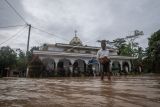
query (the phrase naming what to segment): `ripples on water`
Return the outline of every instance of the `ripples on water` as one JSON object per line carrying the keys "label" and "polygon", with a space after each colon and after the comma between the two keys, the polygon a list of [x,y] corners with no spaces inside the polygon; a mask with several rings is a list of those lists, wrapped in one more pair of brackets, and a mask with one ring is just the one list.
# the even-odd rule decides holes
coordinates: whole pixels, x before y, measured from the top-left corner
{"label": "ripples on water", "polygon": [[21,78],[0,78],[0,107],[84,107],[82,106],[89,107],[121,107],[119,106],[128,107],[160,107],[160,76],[129,76],[127,77],[112,77],[112,81],[110,83],[107,79],[102,82],[99,77],[94,78],[88,77],[82,78],[59,78],[41,79]]}

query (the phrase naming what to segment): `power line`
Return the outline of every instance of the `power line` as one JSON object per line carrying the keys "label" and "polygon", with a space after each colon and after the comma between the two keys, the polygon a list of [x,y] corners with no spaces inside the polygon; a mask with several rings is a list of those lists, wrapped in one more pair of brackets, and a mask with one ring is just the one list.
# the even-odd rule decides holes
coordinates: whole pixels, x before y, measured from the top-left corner
{"label": "power line", "polygon": [[6,40],[1,43],[0,44],[1,45],[7,42],[16,36],[18,35],[16,34],[18,34],[27,26],[25,26],[16,33]]}
{"label": "power line", "polygon": [[6,0],[4,1],[13,9],[13,11],[26,23],[28,22],[17,12],[17,10]]}
{"label": "power line", "polygon": [[16,27],[25,26],[23,25],[12,25],[10,26],[0,26],[0,28],[9,28]]}
{"label": "power line", "polygon": [[35,41],[35,44],[36,42],[39,46],[41,43],[39,41],[31,39],[34,41]]}
{"label": "power line", "polygon": [[[44,38],[41,35],[39,36],[40,33],[39,32],[35,32],[35,29],[34,30],[32,30],[32,37],[36,38],[36,39],[34,39],[34,40],[39,40],[40,39],[41,41],[36,42],[40,44],[43,43],[45,41]],[[37,28],[36,31],[37,31]],[[37,35],[39,35],[37,36]],[[33,38],[32,39],[33,40]],[[37,38],[38,38],[38,39]]]}
{"label": "power line", "polygon": [[63,40],[67,40],[68,42],[68,40],[61,37],[54,35],[56,34],[51,33],[39,28],[35,27],[32,26],[32,28],[36,29],[40,31],[48,34],[54,36]]}
{"label": "power line", "polygon": [[57,35],[51,33],[39,28],[35,27],[32,26],[32,28],[36,29],[40,31],[48,34],[56,37],[63,40],[68,41],[68,40],[63,38],[59,36],[55,36]]}
{"label": "power line", "polygon": [[35,40],[31,40],[31,42],[35,45],[40,45],[40,43]]}
{"label": "power line", "polygon": [[[12,41],[16,39],[16,41],[20,38],[17,38],[21,36],[21,34],[27,29],[23,29],[18,33],[19,34],[10,41]],[[11,44],[13,42],[9,42],[7,45]]]}

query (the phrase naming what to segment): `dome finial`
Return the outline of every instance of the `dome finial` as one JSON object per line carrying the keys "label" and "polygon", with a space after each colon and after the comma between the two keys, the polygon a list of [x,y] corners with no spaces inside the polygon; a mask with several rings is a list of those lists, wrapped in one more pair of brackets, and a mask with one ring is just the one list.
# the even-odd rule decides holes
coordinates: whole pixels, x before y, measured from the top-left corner
{"label": "dome finial", "polygon": [[75,37],[77,37],[77,30],[73,31],[75,32]]}
{"label": "dome finial", "polygon": [[75,37],[73,37],[73,38],[70,42],[69,44],[72,45],[83,46],[82,41],[78,38],[77,34],[77,30],[75,30],[74,33],[75,33]]}

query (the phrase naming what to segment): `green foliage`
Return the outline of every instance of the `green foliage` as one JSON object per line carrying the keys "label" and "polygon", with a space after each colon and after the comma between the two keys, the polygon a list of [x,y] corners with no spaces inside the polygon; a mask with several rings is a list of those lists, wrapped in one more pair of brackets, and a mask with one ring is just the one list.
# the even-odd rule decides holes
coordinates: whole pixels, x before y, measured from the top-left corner
{"label": "green foliage", "polygon": [[17,56],[16,52],[8,46],[4,47],[1,47],[0,52],[0,65],[2,69],[3,67],[3,69],[7,67],[10,67],[11,68],[16,64]]}
{"label": "green foliage", "polygon": [[42,61],[40,60],[38,56],[33,56],[32,60],[29,64],[29,69],[28,76],[31,77],[40,77],[42,74],[44,66],[43,65]]}
{"label": "green foliage", "polygon": [[158,30],[158,31],[152,34],[150,38],[147,39],[149,40],[148,43],[149,47],[146,49],[147,53],[147,56],[144,61],[145,66],[146,66],[150,67],[146,70],[153,70],[153,72],[155,72],[160,73],[160,66],[159,68],[160,64],[160,30]]}
{"label": "green foliage", "polygon": [[36,50],[40,50],[38,49],[40,48],[35,46],[31,48],[29,52],[27,52],[27,59],[29,63],[32,59],[33,57],[33,51]]}
{"label": "green foliage", "polygon": [[20,76],[24,76],[25,74],[25,73],[27,66],[28,61],[30,62],[33,56],[33,50],[38,50],[39,48],[40,47],[35,47],[31,48],[31,49],[27,54],[28,57],[27,58],[25,54],[22,50],[18,49],[15,51],[8,46],[3,46],[5,47],[1,47],[0,50],[0,74],[1,76],[1,72],[5,70],[4,69],[9,67],[11,69],[17,69],[19,71],[20,75]]}
{"label": "green foliage", "polygon": [[143,66],[142,65],[142,60],[145,55],[144,50],[143,51],[142,46],[141,48],[137,42],[134,42],[134,40],[129,40],[131,41],[127,42],[123,39],[117,39],[113,41],[114,45],[118,50],[118,55],[126,56],[130,56],[137,57],[137,59],[133,61],[132,60],[133,67]]}
{"label": "green foliage", "polygon": [[128,43],[123,39],[115,39],[117,40],[113,40],[114,45],[118,50],[118,55],[131,56],[133,56],[141,58],[143,57],[143,50],[140,46],[139,48],[139,44],[136,42],[132,41]]}
{"label": "green foliage", "polygon": [[124,44],[120,46],[118,50],[119,50],[119,53],[117,54],[127,56],[132,56],[132,50],[130,44]]}
{"label": "green foliage", "polygon": [[25,71],[26,69],[26,58],[25,53],[21,50],[19,48],[19,53],[17,59],[17,69],[20,71]]}

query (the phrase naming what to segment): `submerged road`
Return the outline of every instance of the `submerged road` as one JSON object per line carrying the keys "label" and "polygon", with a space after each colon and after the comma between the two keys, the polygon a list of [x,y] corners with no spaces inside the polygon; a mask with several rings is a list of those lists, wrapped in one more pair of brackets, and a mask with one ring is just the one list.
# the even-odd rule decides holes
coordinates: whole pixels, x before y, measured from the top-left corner
{"label": "submerged road", "polygon": [[160,107],[160,75],[141,75],[137,76],[129,76],[113,77],[110,83],[105,76],[105,81],[101,81],[100,77],[92,78],[94,77],[89,77],[61,78],[40,79],[22,78],[0,78],[0,107]]}

